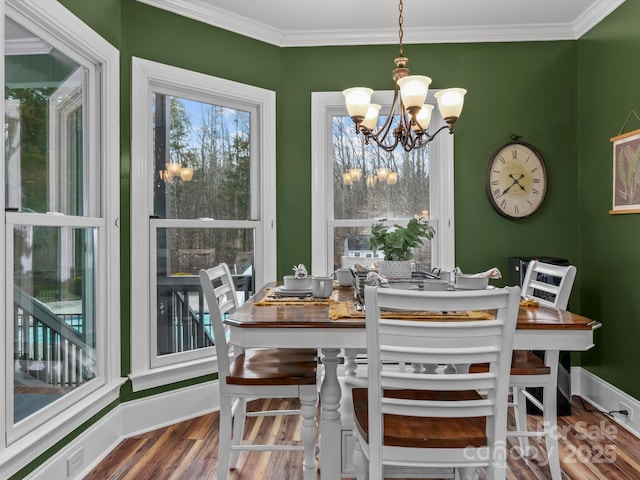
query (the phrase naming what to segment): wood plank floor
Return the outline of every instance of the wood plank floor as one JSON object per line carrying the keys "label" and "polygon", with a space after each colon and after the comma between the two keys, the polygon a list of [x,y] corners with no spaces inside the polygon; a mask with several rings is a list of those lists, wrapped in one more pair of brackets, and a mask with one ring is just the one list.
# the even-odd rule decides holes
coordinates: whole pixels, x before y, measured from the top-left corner
{"label": "wood plank floor", "polygon": [[[218,429],[218,413],[213,413],[127,439],[111,452],[84,480],[206,480],[215,478],[217,465]],[[578,397],[573,397],[571,416],[559,417],[560,450],[563,480],[640,480],[640,441],[609,417]],[[242,452],[238,464],[238,469],[229,475],[233,480],[290,480],[301,479],[302,453],[296,452]],[[293,416],[274,421],[264,417],[252,418],[247,426],[246,437],[287,444],[284,439],[298,438],[298,417]],[[545,463],[544,447],[535,440],[531,444],[538,446],[539,461],[522,459],[513,448],[509,453],[507,479],[512,480],[543,480],[549,478],[549,471]],[[289,405],[288,400],[271,400],[264,403],[254,402],[249,406],[253,409],[268,408],[282,408]],[[532,425],[542,420],[536,416],[528,416]]]}

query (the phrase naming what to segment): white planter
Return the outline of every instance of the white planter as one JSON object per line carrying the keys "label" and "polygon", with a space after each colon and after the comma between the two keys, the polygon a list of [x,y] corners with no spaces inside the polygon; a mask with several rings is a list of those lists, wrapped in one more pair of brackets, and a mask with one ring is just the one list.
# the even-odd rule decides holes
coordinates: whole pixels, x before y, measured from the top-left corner
{"label": "white planter", "polygon": [[379,274],[388,278],[411,278],[412,274],[411,261],[407,260],[401,261],[381,260],[379,263]]}

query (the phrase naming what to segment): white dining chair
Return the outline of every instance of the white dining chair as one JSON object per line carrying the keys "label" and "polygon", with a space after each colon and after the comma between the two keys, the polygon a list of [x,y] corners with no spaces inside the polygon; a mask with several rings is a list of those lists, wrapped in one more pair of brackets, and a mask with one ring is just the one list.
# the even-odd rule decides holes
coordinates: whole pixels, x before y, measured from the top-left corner
{"label": "white dining chair", "polygon": [[[239,304],[230,270],[225,263],[206,270],[199,270],[200,282],[207,304],[212,325],[217,358],[220,393],[219,449],[218,458],[218,480],[227,479],[229,469],[235,469],[239,451],[269,451],[304,450],[303,473],[304,480],[317,480],[316,448],[318,435],[316,419],[318,402],[317,389],[317,351],[312,349],[241,349],[228,343],[226,329],[222,318],[238,309]],[[250,416],[289,415],[302,415],[301,444],[293,445],[248,444],[243,441],[245,418]],[[299,398],[301,405],[300,410],[285,410],[246,412],[246,400],[260,398]]]}
{"label": "white dining chair", "polygon": [[[514,431],[509,431],[508,436],[518,437],[521,450],[526,456],[531,452],[528,438],[533,437],[543,437],[545,441],[549,468],[552,480],[561,480],[557,424],[557,396],[559,351],[555,350],[545,351],[543,359],[529,351],[515,350],[513,354],[510,382],[516,424]],[[540,305],[566,309],[576,274],[576,267],[572,265],[566,266],[554,265],[532,260],[528,265],[522,287],[522,297],[537,301]],[[543,419],[542,427],[529,431],[527,421],[527,401],[531,403],[541,410]],[[527,388],[542,388],[542,402],[527,390]]]}
{"label": "white dining chair", "polygon": [[[510,360],[518,312],[520,287],[512,287],[478,291],[426,292],[366,287],[365,292],[369,387],[352,389],[355,445],[353,459],[359,480],[368,479],[377,480],[389,475],[413,478],[415,469],[443,478],[441,470],[455,468],[460,479],[471,479],[478,467],[486,467],[486,478],[490,480],[504,479],[506,474],[506,460],[507,400]],[[391,366],[393,362],[439,364],[458,364],[487,363],[489,367],[485,372],[422,373],[402,372]],[[404,319],[402,314],[405,310],[432,312],[494,311],[493,319]]]}

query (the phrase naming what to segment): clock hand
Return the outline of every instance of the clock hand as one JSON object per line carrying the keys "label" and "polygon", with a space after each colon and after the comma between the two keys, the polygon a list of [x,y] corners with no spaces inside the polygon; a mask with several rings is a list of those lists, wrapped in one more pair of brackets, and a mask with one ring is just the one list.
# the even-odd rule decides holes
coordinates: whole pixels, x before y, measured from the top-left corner
{"label": "clock hand", "polygon": [[[525,187],[520,184],[519,181],[521,179],[526,175],[522,174],[516,179],[514,177],[514,182],[518,184],[522,191],[526,192],[526,191]],[[513,176],[509,175],[513,178]]]}
{"label": "clock hand", "polygon": [[502,192],[502,195],[504,195],[516,184],[518,184],[518,179],[513,178],[513,174],[509,174],[509,176],[513,181],[513,183]]}

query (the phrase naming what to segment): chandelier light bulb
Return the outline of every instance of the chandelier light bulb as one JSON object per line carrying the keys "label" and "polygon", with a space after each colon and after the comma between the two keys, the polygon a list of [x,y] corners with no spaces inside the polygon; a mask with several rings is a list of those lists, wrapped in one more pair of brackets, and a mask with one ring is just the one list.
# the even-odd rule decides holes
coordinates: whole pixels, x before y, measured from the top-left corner
{"label": "chandelier light bulb", "polygon": [[351,176],[348,172],[344,172],[346,173],[342,173],[342,176],[344,185],[349,186],[351,186],[353,183]]}
{"label": "chandelier light bulb", "polygon": [[386,180],[387,185],[396,185],[398,180],[398,173],[396,172],[389,172]]}

